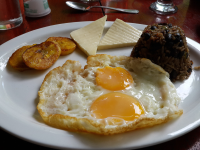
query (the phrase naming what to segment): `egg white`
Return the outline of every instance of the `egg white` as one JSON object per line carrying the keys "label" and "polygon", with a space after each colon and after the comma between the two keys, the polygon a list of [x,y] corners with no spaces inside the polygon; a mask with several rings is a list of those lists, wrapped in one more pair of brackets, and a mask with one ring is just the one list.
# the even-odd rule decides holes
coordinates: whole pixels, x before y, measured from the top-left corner
{"label": "egg white", "polygon": [[[76,127],[76,130],[91,132],[96,133],[92,128],[95,126],[102,126],[98,128],[113,129],[111,134],[121,132],[119,131],[113,132],[113,130],[118,130],[122,128],[128,128],[125,131],[136,129],[135,127],[129,128],[129,126],[133,126],[142,120],[154,120],[158,124],[168,120],[169,116],[178,117],[183,113],[177,107],[181,99],[177,95],[175,87],[169,79],[168,74],[160,67],[152,63],[146,59],[139,59],[122,56],[97,55],[88,57],[88,64],[85,69],[81,69],[81,63],[73,61],[67,61],[63,66],[53,70],[46,76],[39,92],[40,100],[38,105],[38,109],[45,122],[49,123],[45,117],[56,115],[66,116],[77,120],[82,127]],[[123,121],[119,124],[110,124],[107,119],[96,119],[91,114],[90,108],[93,102],[100,96],[113,91],[106,90],[100,86],[96,85],[96,81],[95,81],[97,69],[104,66],[119,67],[126,69],[131,75],[134,81],[131,86],[123,90],[117,91],[131,96],[137,99],[142,106],[145,112],[140,118],[132,121]],[[143,121],[147,126],[142,125],[137,128],[139,128],[153,125],[147,121]],[[84,119],[93,122],[91,126],[86,123],[84,125]],[[107,131],[97,134],[109,134],[109,131]],[[65,128],[63,124],[63,126],[52,125],[61,128]],[[66,129],[71,129],[67,124]],[[159,122],[158,120],[164,120]],[[120,131],[124,133],[124,130]]]}

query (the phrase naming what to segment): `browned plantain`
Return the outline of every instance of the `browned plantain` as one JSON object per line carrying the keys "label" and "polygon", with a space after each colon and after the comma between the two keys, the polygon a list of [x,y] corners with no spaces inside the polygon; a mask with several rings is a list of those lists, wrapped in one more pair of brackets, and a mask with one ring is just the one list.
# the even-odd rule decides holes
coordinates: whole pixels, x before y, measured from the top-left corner
{"label": "browned plantain", "polygon": [[75,50],[76,46],[75,42],[69,38],[63,37],[50,37],[46,40],[49,41],[53,41],[57,42],[61,49],[61,55],[67,55],[71,53]]}
{"label": "browned plantain", "polygon": [[22,57],[24,62],[28,67],[33,68],[37,70],[42,70],[46,69],[50,67],[56,62],[60,55],[61,51],[61,50],[57,43],[52,41],[47,41],[40,44],[34,46],[28,49],[24,52]]}
{"label": "browned plantain", "polygon": [[21,71],[27,70],[30,69],[23,61],[23,60],[22,56],[25,51],[29,48],[35,45],[35,44],[31,45],[27,45],[20,48],[15,51],[9,59],[9,61],[8,61],[11,66],[15,69]]}

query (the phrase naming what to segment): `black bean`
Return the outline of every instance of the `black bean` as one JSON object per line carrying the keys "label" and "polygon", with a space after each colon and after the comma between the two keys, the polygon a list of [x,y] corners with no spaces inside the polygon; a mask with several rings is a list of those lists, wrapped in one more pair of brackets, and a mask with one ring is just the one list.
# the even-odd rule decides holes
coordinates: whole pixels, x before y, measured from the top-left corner
{"label": "black bean", "polygon": [[168,27],[171,28],[172,26],[171,22],[170,24],[169,22]]}
{"label": "black bean", "polygon": [[180,42],[178,46],[181,47],[184,45],[183,40],[178,41]]}
{"label": "black bean", "polygon": [[179,41],[183,39],[182,38],[180,34],[178,33],[176,33],[175,37],[175,41],[176,43],[181,42]]}
{"label": "black bean", "polygon": [[185,52],[186,51],[180,51],[178,55],[178,58],[182,58],[184,56]]}
{"label": "black bean", "polygon": [[173,70],[170,74],[170,79],[176,79],[176,78],[178,74],[176,70]]}
{"label": "black bean", "polygon": [[148,40],[150,37],[151,36],[150,33],[145,32],[142,34],[142,38],[143,36],[145,40]]}
{"label": "black bean", "polygon": [[139,57],[139,50],[136,46],[133,50],[131,55],[135,57]]}
{"label": "black bean", "polygon": [[172,34],[169,33],[165,35],[165,37],[166,41],[170,41],[172,38]]}
{"label": "black bean", "polygon": [[150,26],[152,27],[149,29],[154,30],[158,27],[154,26]]}
{"label": "black bean", "polygon": [[193,72],[192,71],[192,68],[190,68],[186,71],[189,73]]}
{"label": "black bean", "polygon": [[173,46],[174,44],[171,40],[170,42],[166,42],[165,46],[169,49],[171,49]]}

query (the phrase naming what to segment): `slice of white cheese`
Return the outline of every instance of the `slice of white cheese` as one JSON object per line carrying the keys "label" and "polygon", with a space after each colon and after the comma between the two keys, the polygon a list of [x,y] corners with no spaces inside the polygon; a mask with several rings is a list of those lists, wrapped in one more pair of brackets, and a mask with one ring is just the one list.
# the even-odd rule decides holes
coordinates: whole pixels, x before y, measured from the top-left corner
{"label": "slice of white cheese", "polygon": [[103,38],[98,46],[98,50],[105,49],[115,48],[122,47],[130,46],[134,46],[140,37],[142,33],[142,31],[138,30],[130,25],[119,19],[116,19],[115,21],[109,29]]}
{"label": "slice of white cheese", "polygon": [[84,27],[77,30],[71,32],[70,34],[71,38],[75,41],[80,49],[89,56],[90,55],[95,55],[97,50],[97,47],[101,39],[104,28],[105,23],[107,18],[107,16],[105,16],[95,21]]}

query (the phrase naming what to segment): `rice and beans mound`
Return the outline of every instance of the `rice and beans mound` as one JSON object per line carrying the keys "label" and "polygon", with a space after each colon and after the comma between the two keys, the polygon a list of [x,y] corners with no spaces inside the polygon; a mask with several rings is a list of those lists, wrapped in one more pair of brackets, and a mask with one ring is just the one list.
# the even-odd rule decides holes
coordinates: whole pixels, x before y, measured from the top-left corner
{"label": "rice and beans mound", "polygon": [[193,62],[190,59],[189,54],[189,50],[187,46],[186,39],[184,32],[180,27],[176,26],[172,26],[172,24],[162,23],[164,24],[158,24],[148,25],[144,30],[140,38],[135,46],[132,51],[131,54],[132,57],[148,58],[149,59],[154,63],[160,66],[171,75],[170,76],[171,81],[182,80],[187,79],[190,75],[192,71],[192,66]]}

